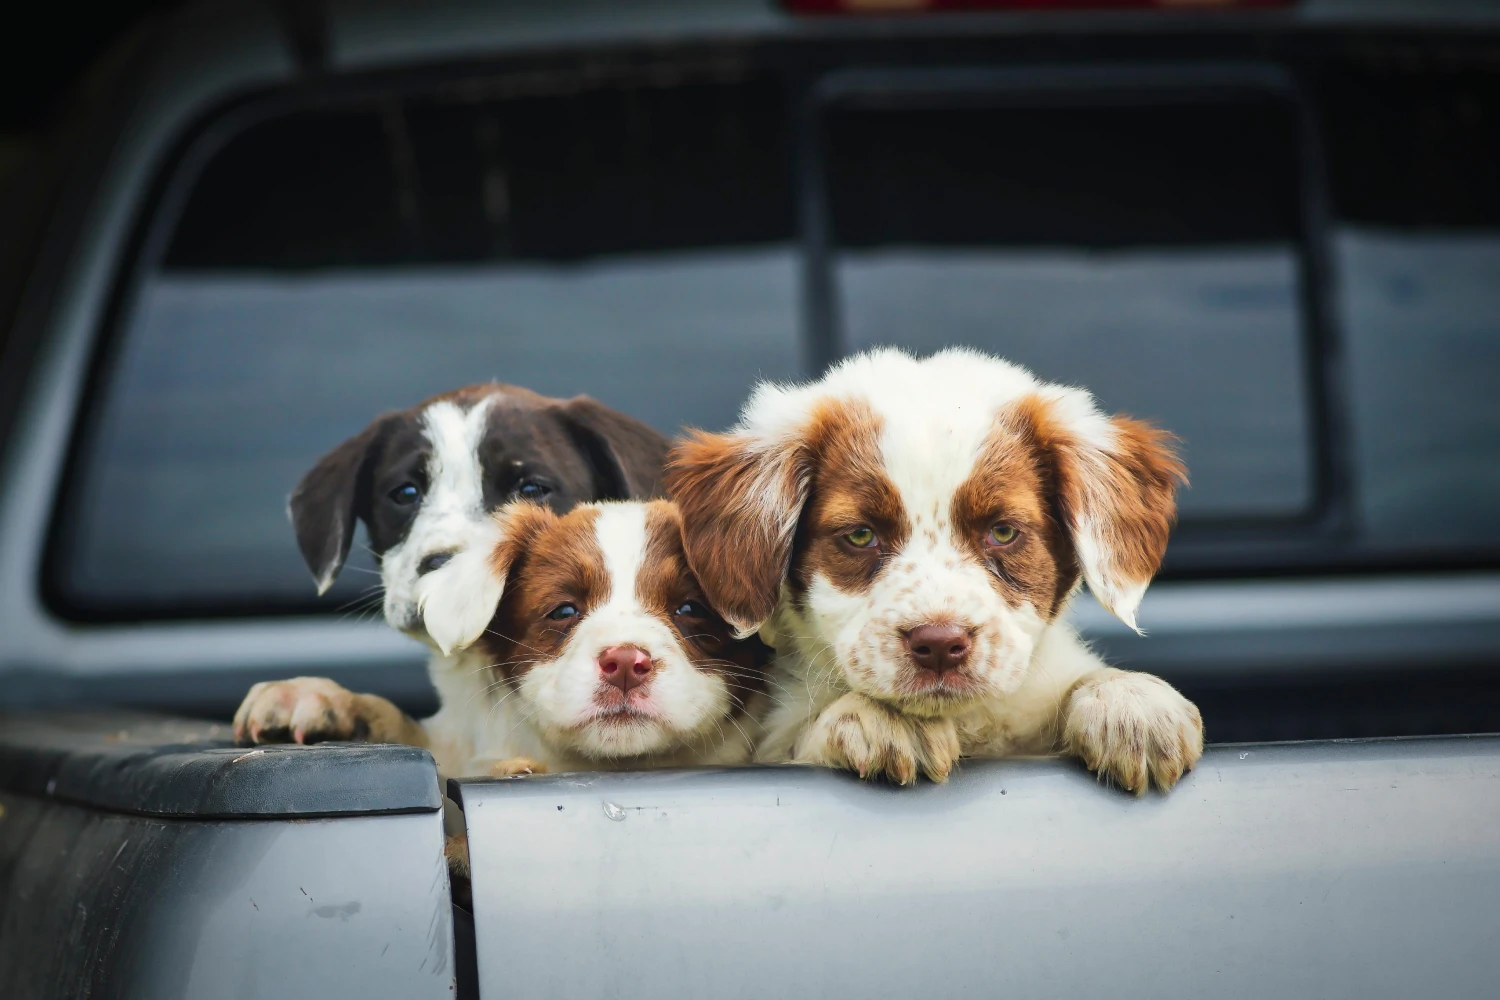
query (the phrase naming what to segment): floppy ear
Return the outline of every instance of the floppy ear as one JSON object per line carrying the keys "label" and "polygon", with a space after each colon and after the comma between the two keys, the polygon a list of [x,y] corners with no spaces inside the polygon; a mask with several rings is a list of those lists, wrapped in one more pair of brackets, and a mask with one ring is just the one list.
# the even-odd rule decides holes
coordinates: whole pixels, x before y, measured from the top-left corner
{"label": "floppy ear", "polygon": [[351,545],[356,519],[367,515],[370,496],[370,462],[374,445],[382,436],[390,418],[389,414],[378,418],[361,433],[345,441],[322,457],[297,485],[289,498],[288,511],[300,551],[316,582],[318,595],[325,593],[333,584],[346,560]]}
{"label": "floppy ear", "polygon": [[774,612],[782,583],[788,573],[796,528],[808,493],[812,462],[800,442],[765,445],[744,434],[713,434],[695,431],[690,438],[676,443],[668,459],[666,489],[682,510],[684,547],[688,563],[705,590],[709,602],[741,638],[757,631]]}
{"label": "floppy ear", "polygon": [[425,629],[444,655],[471,645],[486,631],[496,612],[513,565],[555,515],[547,508],[524,501],[506,505],[492,514],[469,543],[442,566],[419,578],[415,591]]}
{"label": "floppy ear", "polygon": [[587,458],[594,473],[596,499],[645,499],[662,494],[662,467],[666,461],[668,442],[663,435],[642,422],[605,406],[587,396],[577,396],[560,407],[564,423],[575,444]]}
{"label": "floppy ear", "polygon": [[1078,389],[1063,389],[1029,408],[1038,447],[1049,456],[1056,479],[1057,500],[1086,582],[1101,604],[1137,632],[1136,613],[1149,582],[1160,567],[1176,517],[1175,491],[1179,483],[1187,484],[1186,469],[1176,453],[1174,435],[1125,416],[1108,417],[1097,410],[1090,395]]}

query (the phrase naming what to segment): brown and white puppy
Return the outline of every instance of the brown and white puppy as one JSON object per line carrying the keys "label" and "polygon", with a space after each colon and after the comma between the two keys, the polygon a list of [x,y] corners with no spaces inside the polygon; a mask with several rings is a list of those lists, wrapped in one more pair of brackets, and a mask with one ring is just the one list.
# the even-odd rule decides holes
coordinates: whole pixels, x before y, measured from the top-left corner
{"label": "brown and white puppy", "polygon": [[1041,382],[1021,367],[972,351],[955,348],[921,360],[891,349],[846,359],[818,382],[797,386],[761,384],[745,406],[740,424],[729,434],[700,434],[674,448],[666,483],[684,512],[687,557],[714,606],[741,632],[757,632],[778,651],[771,679],[779,703],[768,718],[759,759],[816,762],[909,783],[921,772],[943,781],[959,754],[998,756],[1066,751],[1131,791],[1170,787],[1201,756],[1202,726],[1197,708],[1157,677],[1109,668],[1089,651],[1062,615],[1082,579],[1105,606],[1134,629],[1136,609],[1162,558],[1175,513],[1174,490],[1184,473],[1165,434],[1140,422],[1102,414],[1086,391]]}
{"label": "brown and white puppy", "polygon": [[[487,384],[467,387],[376,418],[367,428],[322,457],[291,494],[289,510],[299,547],[322,593],[333,584],[350,550],[356,521],[363,521],[380,568],[385,618],[390,625],[426,642],[427,636],[418,608],[417,589],[421,580],[480,537],[489,538],[490,512],[518,498],[536,501],[562,512],[583,501],[648,497],[658,492],[667,442],[658,432],[589,398],[554,399],[514,386]],[[301,678],[255,685],[234,720],[238,739],[250,743],[360,739],[427,746],[446,775],[463,774],[476,743],[484,741],[488,715],[482,667],[465,656],[433,655],[428,666],[443,707],[436,715],[420,724],[380,697],[356,694],[324,678]]]}
{"label": "brown and white puppy", "polygon": [[764,708],[764,668],[771,652],[756,639],[734,640],[729,626],[709,607],[684,555],[680,514],[673,503],[655,501],[585,504],[562,516],[526,501],[512,504],[494,514],[489,547],[473,546],[421,580],[418,590],[426,628],[443,651],[468,647],[484,665],[492,697],[487,700],[488,725],[475,757],[500,762],[494,773],[632,768],[749,761]]}

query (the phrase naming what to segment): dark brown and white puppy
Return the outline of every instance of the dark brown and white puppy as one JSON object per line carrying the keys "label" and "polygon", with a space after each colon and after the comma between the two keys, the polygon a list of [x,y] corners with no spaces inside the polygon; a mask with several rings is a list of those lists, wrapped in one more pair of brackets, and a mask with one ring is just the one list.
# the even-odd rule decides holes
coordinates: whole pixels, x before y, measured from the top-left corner
{"label": "dark brown and white puppy", "polygon": [[[291,494],[289,510],[299,547],[322,593],[333,584],[348,555],[357,521],[363,521],[380,567],[385,617],[391,626],[427,642],[416,597],[419,581],[489,530],[489,512],[520,497],[563,512],[584,501],[649,497],[658,492],[667,443],[654,429],[585,397],[555,400],[515,386],[484,383],[434,397],[410,409],[384,414],[319,460]],[[313,742],[329,739],[367,739],[429,746],[446,774],[463,773],[473,743],[483,737],[484,686],[475,666],[462,656],[435,655],[429,665],[443,708],[424,724],[409,719],[383,698],[355,694],[326,679],[306,678],[256,685],[236,716],[236,733],[243,742]]]}
{"label": "dark brown and white puppy", "polygon": [[716,607],[737,629],[759,632],[779,653],[771,676],[780,701],[768,719],[760,759],[819,762],[908,783],[921,771],[941,781],[960,754],[997,756],[1066,750],[1129,790],[1172,786],[1201,754],[1202,728],[1198,709],[1158,677],[1109,668],[1088,649],[1062,616],[1080,581],[1132,629],[1143,593],[1160,564],[1175,515],[1174,490],[1184,473],[1166,435],[1140,422],[1101,413],[1087,391],[1041,382],[1021,367],[968,350],[949,350],[924,359],[884,349],[845,360],[818,382],[799,386],[760,385],[731,434],[700,434],[674,449],[667,486],[684,511],[687,557]]}
{"label": "dark brown and white puppy", "polygon": [[756,639],[734,640],[729,626],[708,605],[683,553],[681,516],[673,503],[657,501],[585,504],[564,515],[521,501],[494,514],[491,547],[473,546],[424,578],[418,588],[426,627],[442,650],[468,647],[485,669],[494,697],[486,701],[485,741],[475,747],[475,758],[499,762],[498,773],[738,763],[751,758],[764,705],[764,668],[771,652]]}

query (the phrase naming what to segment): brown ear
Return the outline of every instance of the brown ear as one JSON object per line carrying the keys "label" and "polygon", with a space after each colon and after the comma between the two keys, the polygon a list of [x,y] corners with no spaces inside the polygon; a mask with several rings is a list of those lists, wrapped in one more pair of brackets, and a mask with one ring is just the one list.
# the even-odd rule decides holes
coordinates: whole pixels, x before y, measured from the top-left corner
{"label": "brown ear", "polygon": [[513,563],[557,517],[549,508],[521,500],[497,509],[473,541],[442,566],[419,579],[416,595],[426,631],[445,655],[469,646],[485,632],[497,611]]}
{"label": "brown ear", "polygon": [[645,499],[661,495],[663,466],[667,457],[668,442],[665,436],[642,422],[608,407],[587,396],[578,396],[563,404],[560,409],[566,426],[575,443],[588,459],[595,478],[595,499]]}
{"label": "brown ear", "polygon": [[289,499],[288,510],[300,551],[314,578],[320,595],[326,592],[336,579],[348,555],[356,521],[368,511],[370,496],[370,464],[375,445],[381,438],[394,414],[386,414],[378,418],[359,434],[345,441],[323,456],[295,487]]}
{"label": "brown ear", "polygon": [[1147,586],[1160,567],[1176,517],[1175,489],[1187,482],[1186,469],[1176,453],[1174,435],[1123,415],[1106,419],[1085,392],[1068,389],[1049,399],[1035,399],[1025,408],[1039,447],[1054,470],[1058,504],[1089,588],[1101,604],[1137,632],[1136,613]]}
{"label": "brown ear", "polygon": [[808,491],[811,465],[804,448],[796,443],[765,445],[744,434],[695,433],[673,446],[666,469],[666,489],[682,510],[684,549],[690,567],[704,588],[710,604],[742,637],[755,631],[772,615],[789,568],[796,528]]}

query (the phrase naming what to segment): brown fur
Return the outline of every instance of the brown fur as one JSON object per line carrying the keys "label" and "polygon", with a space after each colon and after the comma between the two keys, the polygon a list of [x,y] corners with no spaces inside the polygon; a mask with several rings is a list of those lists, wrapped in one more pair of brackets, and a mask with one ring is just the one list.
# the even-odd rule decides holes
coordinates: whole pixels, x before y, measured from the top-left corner
{"label": "brown fur", "polygon": [[[650,504],[647,513],[647,553],[636,582],[636,595],[643,608],[676,630],[695,666],[721,674],[730,690],[736,716],[744,710],[748,697],[765,689],[764,665],[770,653],[757,639],[735,641],[730,625],[714,611],[700,583],[689,567],[684,547],[682,515],[675,504],[658,501]],[[706,613],[695,616],[677,616],[674,611],[691,601],[700,604]]]}
{"label": "brown fur", "polygon": [[[808,445],[816,460],[790,575],[794,589],[803,593],[813,577],[821,572],[836,588],[849,593],[865,591],[878,573],[884,556],[900,549],[910,537],[911,528],[898,492],[885,473],[879,450],[880,422],[865,406],[843,403],[824,406],[811,429]],[[878,542],[867,548],[856,547],[844,537],[860,526],[874,530]]]}
{"label": "brown fur", "polygon": [[555,621],[546,616],[561,603],[573,603],[582,615],[608,598],[611,586],[594,533],[596,509],[582,507],[561,517],[546,508],[529,504],[514,504],[497,514],[505,523],[505,538],[492,557],[492,569],[507,582],[490,628],[480,642],[498,673],[507,679],[521,676],[539,659],[557,655],[578,619]]}
{"label": "brown fur", "polygon": [[1159,570],[1176,516],[1175,492],[1179,483],[1187,484],[1186,468],[1174,450],[1175,436],[1129,417],[1115,416],[1111,421],[1119,437],[1112,453],[1091,451],[1050,414],[1047,403],[1036,396],[1020,401],[1014,415],[1017,429],[1028,436],[1054,476],[1057,505],[1063,521],[1071,529],[1087,520],[1097,525],[1113,559],[1109,572],[1127,582],[1145,582]]}
{"label": "brown fur", "polygon": [[[1037,451],[1032,441],[999,420],[977,461],[972,474],[956,491],[951,507],[955,542],[991,568],[993,585],[1011,607],[1028,602],[1049,622],[1057,616],[1077,580],[1078,569],[1072,546],[1057,518],[1054,475],[1046,457]],[[991,545],[986,540],[993,526],[1004,523],[1018,530],[1017,538],[1006,546]]]}
{"label": "brown fur", "polygon": [[817,549],[811,558],[850,589],[866,585],[877,567],[875,553],[836,548],[836,537],[864,524],[894,544],[907,530],[896,493],[882,474],[878,452],[879,422],[865,405],[827,399],[813,411],[801,436],[766,446],[747,435],[697,432],[675,446],[669,456],[665,480],[668,492],[682,509],[687,559],[722,615],[741,631],[752,630],[769,617],[792,566],[804,504],[811,495],[817,497],[809,540]]}

